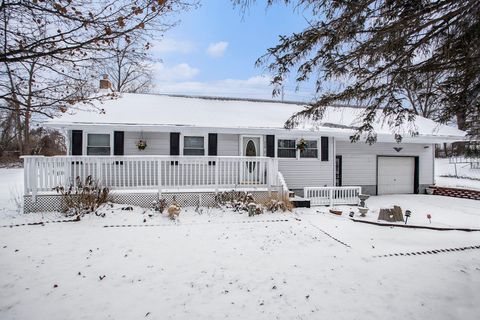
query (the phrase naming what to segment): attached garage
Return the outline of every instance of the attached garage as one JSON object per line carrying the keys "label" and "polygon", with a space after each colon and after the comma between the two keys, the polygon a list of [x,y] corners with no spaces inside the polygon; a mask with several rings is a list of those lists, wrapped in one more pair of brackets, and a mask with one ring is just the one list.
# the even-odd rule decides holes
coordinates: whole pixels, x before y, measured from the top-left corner
{"label": "attached garage", "polygon": [[409,194],[416,193],[418,188],[418,173],[416,168],[418,167],[418,159],[413,157],[377,156],[377,195],[388,194]]}

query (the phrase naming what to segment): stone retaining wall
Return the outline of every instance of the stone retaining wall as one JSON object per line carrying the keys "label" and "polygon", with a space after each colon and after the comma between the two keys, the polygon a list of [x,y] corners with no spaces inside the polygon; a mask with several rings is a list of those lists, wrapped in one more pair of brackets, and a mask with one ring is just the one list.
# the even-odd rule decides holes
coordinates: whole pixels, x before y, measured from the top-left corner
{"label": "stone retaining wall", "polygon": [[453,197],[463,198],[467,199],[480,200],[480,191],[475,190],[463,189],[455,188],[437,187],[433,187],[434,191],[433,195],[439,195]]}

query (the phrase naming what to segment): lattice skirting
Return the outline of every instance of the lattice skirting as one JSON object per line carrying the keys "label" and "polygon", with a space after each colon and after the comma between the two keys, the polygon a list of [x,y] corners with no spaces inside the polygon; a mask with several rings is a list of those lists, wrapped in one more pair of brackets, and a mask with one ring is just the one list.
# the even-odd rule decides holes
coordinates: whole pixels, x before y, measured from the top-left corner
{"label": "lattice skirting", "polygon": [[61,195],[37,195],[36,200],[34,200],[32,196],[24,196],[24,213],[39,212],[65,211],[65,204]]}
{"label": "lattice skirting", "polygon": [[[166,199],[168,205],[175,201],[182,207],[191,206],[195,206],[210,207],[215,206],[215,192],[192,192],[162,193],[160,197],[157,193],[152,192],[150,193],[144,192],[142,193],[112,193],[112,202],[122,204],[134,205],[146,208],[150,207],[153,201],[156,201],[161,197]],[[61,211],[65,210],[65,204],[61,195],[37,195],[35,202],[32,196],[24,196],[24,213],[37,212],[42,212]],[[273,190],[270,194],[266,191],[252,191],[251,193],[257,202],[267,201],[271,197],[276,197],[278,192]]]}

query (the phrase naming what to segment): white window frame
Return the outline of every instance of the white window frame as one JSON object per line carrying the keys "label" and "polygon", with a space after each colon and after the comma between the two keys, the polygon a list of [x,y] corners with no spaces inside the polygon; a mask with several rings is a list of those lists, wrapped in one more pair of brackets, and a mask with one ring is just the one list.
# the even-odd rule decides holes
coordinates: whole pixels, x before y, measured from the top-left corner
{"label": "white window frame", "polygon": [[[305,137],[306,136],[300,137],[295,137],[283,135],[279,135],[275,137],[275,157],[279,159],[290,160],[314,161],[317,161],[321,159],[321,150],[320,145],[321,141],[321,137],[316,136],[314,137],[309,136]],[[308,141],[314,140],[317,141],[317,157],[313,158],[304,158],[300,157],[300,152],[301,151],[296,148],[296,143],[302,138]],[[294,158],[290,158],[278,157],[278,140],[295,140],[296,157]]]}
{"label": "white window frame", "polygon": [[110,156],[114,155],[113,154],[113,143],[114,145],[113,131],[91,130],[87,130],[89,131],[84,130],[83,133],[82,154],[88,156],[99,156],[97,155],[89,155],[87,154],[88,150],[88,135],[91,134],[108,134],[110,138]]}
{"label": "white window frame", "polygon": [[[294,159],[298,159],[298,150],[296,147],[296,145],[297,139],[292,137],[279,137],[276,139],[275,148],[275,154],[277,158],[281,159],[285,159],[289,160]],[[294,149],[295,151],[295,157],[279,157],[278,154],[278,150],[279,140],[293,140],[295,143]]]}
{"label": "white window frame", "polygon": [[316,141],[317,145],[317,149],[316,147],[317,152],[317,156],[315,157],[303,157],[301,156],[301,152],[302,151],[298,150],[298,155],[299,159],[305,160],[312,159],[320,159],[320,150],[319,146],[320,144],[320,140],[318,139],[313,139],[303,138],[304,140],[309,141]]}
{"label": "white window frame", "polygon": [[[208,139],[207,139],[205,134],[198,134],[192,133],[188,133],[186,134],[181,134],[180,149],[181,147],[180,155],[182,156],[191,157],[195,157],[195,156],[199,157],[203,157],[208,155]],[[185,138],[188,137],[203,137],[203,141],[204,149],[203,147],[204,152],[203,155],[186,155],[184,154],[185,142]]]}

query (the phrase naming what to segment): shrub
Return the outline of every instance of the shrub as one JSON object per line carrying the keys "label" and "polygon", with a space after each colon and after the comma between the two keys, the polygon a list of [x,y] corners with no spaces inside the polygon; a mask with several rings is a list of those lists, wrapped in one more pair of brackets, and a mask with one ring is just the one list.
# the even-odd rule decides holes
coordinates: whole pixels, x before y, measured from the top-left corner
{"label": "shrub", "polygon": [[79,219],[85,215],[85,214],[94,213],[104,204],[110,200],[109,189],[101,186],[98,182],[89,175],[83,183],[80,177],[75,178],[76,184],[71,184],[67,189],[60,185],[52,189],[62,195],[65,206],[64,213],[68,216],[74,216]]}
{"label": "shrub", "polygon": [[267,211],[272,212],[283,211],[281,212],[292,211],[293,207],[293,206],[288,197],[286,197],[282,200],[278,200],[277,198],[271,198],[264,203],[264,206]]}
{"label": "shrub", "polygon": [[[264,210],[271,212],[283,211],[282,212],[293,210],[293,206],[287,197],[280,200],[276,197],[271,197],[263,203],[258,203],[255,199],[251,193],[248,193],[239,191],[235,191],[231,190],[233,191],[228,191],[217,194],[215,198],[217,205],[233,209],[233,211],[238,212],[249,212],[250,215],[256,214],[260,214],[264,212]],[[250,204],[255,204],[255,207],[251,206],[249,211]]]}
{"label": "shrub", "polygon": [[252,194],[240,191],[236,191],[232,190],[233,191],[227,191],[219,193],[215,196],[215,201],[221,208],[222,206],[233,209],[234,212],[247,211],[248,213],[248,204],[256,202]]}
{"label": "shrub", "polygon": [[169,218],[172,220],[174,220],[178,218],[181,211],[181,207],[176,203],[172,203],[168,208],[167,210]]}
{"label": "shrub", "polygon": [[151,209],[158,212],[163,213],[167,205],[166,199],[165,199],[162,198],[157,201],[153,201],[151,205]]}

